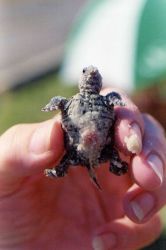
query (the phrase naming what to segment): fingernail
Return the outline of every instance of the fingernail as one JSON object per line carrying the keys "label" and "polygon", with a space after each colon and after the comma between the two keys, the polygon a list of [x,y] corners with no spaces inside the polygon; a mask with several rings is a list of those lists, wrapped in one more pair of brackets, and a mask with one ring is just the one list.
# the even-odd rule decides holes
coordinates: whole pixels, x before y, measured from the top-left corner
{"label": "fingernail", "polygon": [[142,148],[142,137],[140,128],[137,123],[133,123],[132,125],[131,123],[130,129],[130,133],[128,137],[127,135],[124,139],[124,143],[125,141],[128,150],[134,154],[139,154],[141,152]]}
{"label": "fingernail", "polygon": [[152,154],[148,156],[147,161],[149,165],[152,169],[159,179],[160,183],[164,182],[163,181],[163,174],[164,176],[163,169],[163,164],[160,158],[156,154]]}
{"label": "fingernail", "polygon": [[92,244],[94,250],[104,250],[111,249],[116,246],[117,240],[115,234],[102,234],[104,235],[97,236],[93,239]]}
{"label": "fingernail", "polygon": [[140,222],[153,210],[155,202],[154,198],[151,194],[147,193],[145,193],[140,195],[135,199],[130,202],[130,205],[135,216]]}
{"label": "fingernail", "polygon": [[50,138],[50,131],[52,127],[52,123],[49,122],[51,121],[48,121],[44,122],[36,129],[32,135],[29,147],[29,151],[32,153],[37,154],[41,154],[49,150]]}

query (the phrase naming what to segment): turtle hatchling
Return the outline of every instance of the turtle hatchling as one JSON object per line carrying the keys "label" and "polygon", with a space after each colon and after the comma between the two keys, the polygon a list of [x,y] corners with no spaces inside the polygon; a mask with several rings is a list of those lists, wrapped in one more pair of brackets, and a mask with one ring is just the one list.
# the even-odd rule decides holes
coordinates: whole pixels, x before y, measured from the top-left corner
{"label": "turtle hatchling", "polygon": [[97,68],[93,66],[88,66],[83,69],[79,82],[79,93],[68,99],[64,97],[58,96],[53,97],[47,105],[41,110],[46,112],[60,109],[61,113],[62,127],[64,131],[64,136],[66,153],[65,154],[58,165],[54,168],[45,170],[46,176],[53,177],[64,177],[67,173],[70,166],[82,166],[87,169],[91,178],[98,188],[100,187],[95,174],[95,169],[102,163],[109,162],[109,170],[116,175],[121,175],[126,173],[128,169],[128,164],[120,159],[118,151],[114,145],[114,127],[116,119],[114,109],[115,105],[124,106],[125,104],[122,100],[120,95],[116,92],[111,92],[104,96],[99,94],[102,87],[102,78]]}

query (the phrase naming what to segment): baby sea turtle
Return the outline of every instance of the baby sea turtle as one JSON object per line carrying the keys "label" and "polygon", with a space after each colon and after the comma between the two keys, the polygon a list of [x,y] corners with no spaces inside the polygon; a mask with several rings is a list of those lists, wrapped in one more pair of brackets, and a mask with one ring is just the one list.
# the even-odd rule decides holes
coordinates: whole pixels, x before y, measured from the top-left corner
{"label": "baby sea turtle", "polygon": [[110,161],[109,171],[117,175],[121,175],[127,172],[128,168],[127,163],[121,160],[117,150],[114,145],[114,131],[115,117],[114,106],[117,105],[123,106],[125,105],[120,96],[117,92],[111,92],[105,96],[99,95],[102,85],[102,78],[97,68],[93,66],[90,66],[83,69],[79,83],[79,88],[80,92],[69,99],[59,96],[53,97],[50,101],[42,110],[47,112],[60,109],[62,117],[62,127],[64,131],[64,135],[66,152],[59,164],[59,165],[54,168],[45,170],[46,176],[53,177],[62,177],[66,175],[70,166],[76,166],[80,165],[86,167],[92,180],[100,189],[95,173],[95,169],[102,163]]}

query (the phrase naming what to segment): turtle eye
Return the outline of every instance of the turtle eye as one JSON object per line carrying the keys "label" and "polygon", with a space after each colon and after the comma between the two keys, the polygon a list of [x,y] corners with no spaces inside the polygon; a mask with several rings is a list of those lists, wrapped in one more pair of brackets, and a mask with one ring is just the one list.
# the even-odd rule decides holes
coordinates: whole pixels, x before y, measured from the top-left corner
{"label": "turtle eye", "polygon": [[85,73],[86,72],[86,68],[83,68],[83,71],[81,72]]}

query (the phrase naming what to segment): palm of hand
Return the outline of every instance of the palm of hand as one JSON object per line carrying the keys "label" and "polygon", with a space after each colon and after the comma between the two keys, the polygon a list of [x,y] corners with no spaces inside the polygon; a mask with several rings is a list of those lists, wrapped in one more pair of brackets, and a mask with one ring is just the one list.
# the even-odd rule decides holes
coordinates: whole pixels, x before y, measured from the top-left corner
{"label": "palm of hand", "polygon": [[[102,166],[99,170],[99,179],[103,188],[102,192],[96,189],[89,179],[86,170],[81,168],[70,169],[70,174],[65,178],[58,180],[51,180],[43,176],[37,176],[23,181],[16,193],[12,194],[10,197],[6,197],[6,205],[8,209],[4,210],[3,219],[8,222],[12,234],[10,236],[11,245],[16,245],[16,249],[38,249],[39,245],[41,249],[47,249],[51,250],[58,249],[81,249],[90,249],[92,238],[94,233],[97,229],[110,221],[123,216],[124,214],[122,206],[122,202],[123,196],[129,185],[128,177],[114,177],[108,170],[108,166]],[[12,210],[14,211],[11,215],[11,217],[8,217],[8,213]],[[13,223],[14,230],[12,233],[11,222]],[[8,230],[7,224],[5,229]]]}

